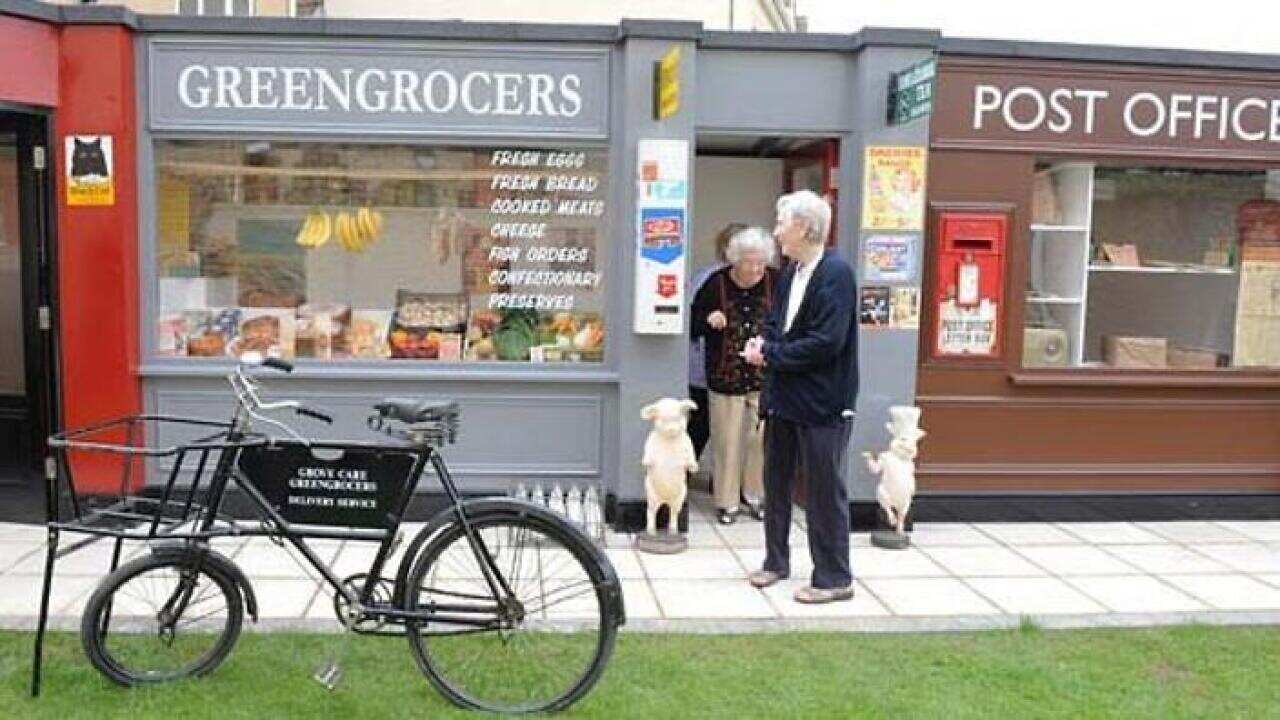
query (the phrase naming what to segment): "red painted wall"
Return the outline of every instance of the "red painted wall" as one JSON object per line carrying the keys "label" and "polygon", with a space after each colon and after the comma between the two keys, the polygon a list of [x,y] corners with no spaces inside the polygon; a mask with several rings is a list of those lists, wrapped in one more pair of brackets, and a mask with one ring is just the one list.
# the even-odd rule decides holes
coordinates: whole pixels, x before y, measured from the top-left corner
{"label": "red painted wall", "polygon": [[[132,33],[125,27],[107,25],[65,26],[60,30],[59,94],[53,145],[57,182],[60,316],[64,425],[70,428],[141,411],[141,389],[136,370],[138,363],[138,237],[136,155],[136,90]],[[115,205],[98,207],[66,206],[64,137],[76,134],[110,134],[114,144]],[[82,489],[111,490],[119,487],[119,464],[108,456],[74,458],[77,485]]]}
{"label": "red painted wall", "polygon": [[29,105],[56,106],[58,97],[58,28],[42,22],[0,15],[0,78],[0,100]]}

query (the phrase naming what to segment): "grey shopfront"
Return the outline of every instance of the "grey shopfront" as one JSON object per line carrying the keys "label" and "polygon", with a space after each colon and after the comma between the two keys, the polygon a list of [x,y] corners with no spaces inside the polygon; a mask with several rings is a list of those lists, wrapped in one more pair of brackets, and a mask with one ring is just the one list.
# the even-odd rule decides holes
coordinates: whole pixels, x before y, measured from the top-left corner
{"label": "grey shopfront", "polygon": [[[217,417],[231,408],[222,378],[236,349],[268,349],[296,357],[297,372],[270,381],[272,390],[333,411],[336,425],[297,424],[323,438],[359,434],[371,403],[391,394],[455,398],[463,405],[463,432],[447,456],[465,492],[507,492],[518,483],[598,485],[613,499],[617,523],[634,523],[644,502],[640,452],[647,430],[639,409],[660,396],[685,396],[687,317],[673,333],[642,323],[647,287],[639,287],[643,149],[655,140],[682,141],[683,191],[684,257],[691,264],[699,206],[699,156],[714,149],[747,155],[771,138],[832,141],[839,149],[831,184],[838,188],[836,248],[860,268],[865,235],[860,221],[866,147],[926,147],[928,118],[890,127],[885,120],[888,76],[934,55],[936,34],[910,31],[871,31],[851,36],[792,36],[705,32],[695,23],[625,22],[619,27],[279,21],[254,29],[217,21],[144,18],[138,35],[141,373],[148,412]],[[887,407],[914,400],[918,330],[892,326],[863,331],[859,340],[862,389],[847,474],[855,504],[870,509],[875,482],[856,459],[861,451],[884,444]],[[660,121],[654,114],[654,64],[678,47],[679,110]],[[907,227],[915,272],[898,278],[899,287],[919,289],[921,229]]]}

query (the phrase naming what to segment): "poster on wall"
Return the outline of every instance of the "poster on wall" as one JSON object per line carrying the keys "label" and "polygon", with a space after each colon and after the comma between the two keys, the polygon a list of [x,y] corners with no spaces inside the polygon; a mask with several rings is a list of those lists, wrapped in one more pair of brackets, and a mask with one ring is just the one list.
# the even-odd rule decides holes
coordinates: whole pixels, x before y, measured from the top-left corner
{"label": "poster on wall", "polygon": [[687,223],[688,141],[663,139],[640,139],[637,152],[637,249],[635,279],[635,308],[634,331],[643,334],[682,334],[685,302],[684,293],[688,230]]}
{"label": "poster on wall", "polygon": [[938,307],[938,323],[936,345],[936,354],[940,356],[995,356],[998,330],[997,321],[997,304],[991,300],[984,297],[977,305],[970,307],[960,305],[953,299],[943,300]]}
{"label": "poster on wall", "polygon": [[109,135],[67,135],[65,139],[65,179],[67,191],[67,205],[72,206],[109,206],[115,203],[114,186],[113,138]]}
{"label": "poster on wall", "polygon": [[925,147],[899,146],[871,146],[866,148],[864,167],[863,208],[863,230],[878,230],[917,231],[922,229],[924,212],[926,151]]}
{"label": "poster on wall", "polygon": [[859,324],[865,328],[889,328],[890,318],[891,288],[879,286],[861,287],[859,299]]}
{"label": "poster on wall", "polygon": [[894,287],[892,291],[889,327],[897,329],[915,330],[919,328],[920,308],[920,289],[913,287]]}
{"label": "poster on wall", "polygon": [[918,235],[897,234],[870,234],[865,237],[863,253],[863,277],[867,283],[879,284],[912,282],[916,279]]}

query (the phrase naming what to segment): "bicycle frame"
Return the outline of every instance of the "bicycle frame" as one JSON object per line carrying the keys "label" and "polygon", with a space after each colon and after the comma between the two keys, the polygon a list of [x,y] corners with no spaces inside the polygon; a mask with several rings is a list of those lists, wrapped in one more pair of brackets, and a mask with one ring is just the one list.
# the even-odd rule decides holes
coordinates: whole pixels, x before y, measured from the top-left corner
{"label": "bicycle frame", "polygon": [[[416,456],[391,516],[392,521],[386,530],[343,529],[296,525],[288,521],[272,507],[255,484],[237,465],[242,448],[223,453],[214,471],[205,512],[199,523],[198,537],[208,538],[233,534],[240,536],[264,536],[288,540],[336,593],[342,594],[355,617],[346,625],[352,629],[357,621],[366,619],[397,624],[438,622],[487,629],[500,628],[503,599],[514,597],[514,592],[498,568],[482,537],[476,533],[466,514],[461,496],[440,453],[428,444],[416,444],[404,449]],[[409,612],[391,606],[373,605],[371,601],[387,560],[394,551],[403,514],[419,484],[427,464],[431,465],[465,534],[494,599],[490,604],[431,603],[423,611]],[[351,591],[334,572],[305,542],[306,537],[381,542],[367,574],[365,583],[358,594]],[[248,430],[247,416],[281,427],[312,447],[350,447],[342,444],[317,443],[307,440],[283,423],[263,416],[250,408],[269,409],[298,407],[290,403],[263,404],[254,385],[239,367],[228,379],[236,392],[238,402],[227,438],[233,444],[245,437]],[[247,529],[220,533],[214,529],[227,487],[230,482],[246,495],[262,518],[261,529]]]}

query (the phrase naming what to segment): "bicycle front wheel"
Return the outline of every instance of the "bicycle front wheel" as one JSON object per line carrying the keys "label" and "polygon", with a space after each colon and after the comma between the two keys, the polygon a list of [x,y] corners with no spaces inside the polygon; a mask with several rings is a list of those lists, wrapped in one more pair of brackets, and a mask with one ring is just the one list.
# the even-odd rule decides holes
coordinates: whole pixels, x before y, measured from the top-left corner
{"label": "bicycle front wheel", "polygon": [[[460,707],[511,714],[562,710],[586,694],[600,677],[615,643],[619,613],[614,577],[590,541],[558,520],[504,508],[469,519],[485,551],[513,594],[493,593],[482,572],[480,558],[460,524],[450,525],[431,542],[407,579],[405,609],[430,611],[441,619],[409,624],[408,638],[419,667],[438,691]],[[450,621],[449,615],[492,623],[487,628]],[[486,615],[484,611],[457,613],[457,607],[503,607]]]}
{"label": "bicycle front wheel", "polygon": [[160,683],[203,675],[215,669],[232,649],[242,625],[243,609],[240,593],[233,580],[208,562],[198,564],[196,555],[182,556],[145,556],[122,566],[106,578],[91,597],[82,616],[81,635],[83,647],[92,664],[111,680],[125,686]]}

